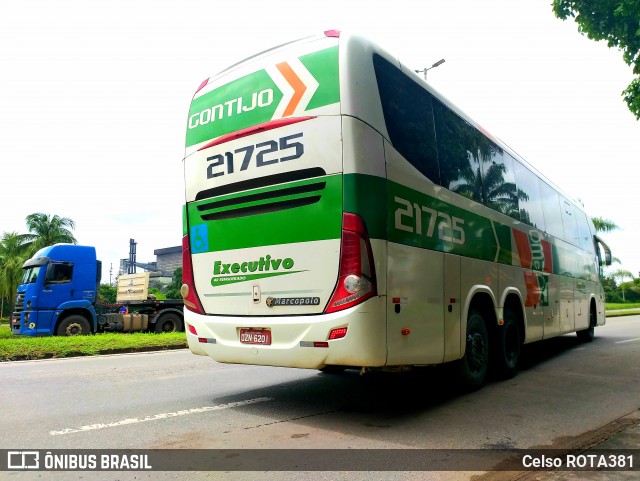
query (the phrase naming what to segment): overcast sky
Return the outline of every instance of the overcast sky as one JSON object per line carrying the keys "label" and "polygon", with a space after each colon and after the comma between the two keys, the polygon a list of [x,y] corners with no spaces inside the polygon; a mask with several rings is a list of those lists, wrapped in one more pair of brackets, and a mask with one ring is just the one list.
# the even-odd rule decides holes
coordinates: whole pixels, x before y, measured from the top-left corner
{"label": "overcast sky", "polygon": [[571,196],[582,200],[589,215],[613,219],[622,229],[605,237],[624,269],[640,274],[638,205],[640,198],[640,126],[624,103],[620,94],[632,79],[631,69],[624,64],[621,53],[579,35],[575,23],[554,18],[549,1],[527,0],[333,1],[235,1],[0,0],[0,232],[26,232],[25,216],[38,211],[74,219],[78,243],[96,246],[104,267],[103,281],[108,281],[110,264],[116,276],[120,258],[127,258],[129,238],[137,240],[139,262],[155,261],[153,250],[180,245],[182,230],[181,211],[184,200],[182,164],[188,107],[194,91],[204,79],[249,56],[276,45],[334,28],[367,36],[417,70],[444,58],[446,63],[428,72],[428,80],[433,86],[493,134],[503,140]]}

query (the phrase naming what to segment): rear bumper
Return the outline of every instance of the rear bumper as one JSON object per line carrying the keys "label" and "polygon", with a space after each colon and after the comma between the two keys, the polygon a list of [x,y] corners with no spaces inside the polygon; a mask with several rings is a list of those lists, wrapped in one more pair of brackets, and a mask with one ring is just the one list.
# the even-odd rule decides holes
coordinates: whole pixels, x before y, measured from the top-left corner
{"label": "rear bumper", "polygon": [[[380,367],[385,365],[387,356],[386,335],[385,297],[378,296],[350,309],[330,314],[299,316],[255,317],[213,316],[199,315],[185,309],[185,319],[188,344],[194,354],[207,355],[218,362],[317,369],[330,365]],[[267,329],[271,331],[271,345],[244,344],[239,341],[241,328]],[[330,330],[347,326],[347,335],[342,339],[328,340]],[[197,335],[191,333],[188,326],[195,328]]]}

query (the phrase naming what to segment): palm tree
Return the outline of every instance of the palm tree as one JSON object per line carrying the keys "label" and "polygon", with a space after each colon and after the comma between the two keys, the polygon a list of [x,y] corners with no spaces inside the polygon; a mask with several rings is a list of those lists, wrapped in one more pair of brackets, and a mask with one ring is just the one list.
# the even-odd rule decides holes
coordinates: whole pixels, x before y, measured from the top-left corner
{"label": "palm tree", "polygon": [[592,217],[592,221],[597,232],[603,232],[607,233],[619,229],[619,226],[614,222],[608,219],[603,218],[599,217]]}
{"label": "palm tree", "polygon": [[35,213],[27,216],[26,221],[29,232],[26,237],[30,253],[32,254],[42,248],[58,243],[69,243],[76,244],[77,242],[71,231],[75,227],[75,223],[72,219],[55,215],[51,216],[43,213]]}
{"label": "palm tree", "polygon": [[630,271],[619,269],[611,274],[611,277],[619,281],[619,287],[621,288],[622,294],[623,302],[626,302],[625,297],[625,288],[622,284],[626,278],[634,279],[633,275]]}
{"label": "palm tree", "polygon": [[25,235],[14,232],[4,233],[0,241],[0,296],[2,299],[0,310],[0,315],[4,310],[4,302],[5,298],[12,303],[16,295],[16,290],[22,274],[22,266],[27,257],[27,253],[25,247]]}

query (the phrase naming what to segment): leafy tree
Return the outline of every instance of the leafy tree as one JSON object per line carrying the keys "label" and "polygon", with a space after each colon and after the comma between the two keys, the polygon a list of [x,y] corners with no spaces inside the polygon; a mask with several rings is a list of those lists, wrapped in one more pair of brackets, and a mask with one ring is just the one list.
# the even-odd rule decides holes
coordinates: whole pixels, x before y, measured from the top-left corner
{"label": "leafy tree", "polygon": [[174,271],[173,275],[173,279],[171,283],[167,287],[166,295],[168,299],[181,299],[182,297],[180,290],[182,283],[182,268],[179,268]]}
{"label": "leafy tree", "polygon": [[0,316],[4,310],[4,302],[6,298],[10,305],[14,302],[16,294],[16,290],[22,275],[22,266],[27,257],[25,246],[25,236],[14,232],[4,233],[0,241],[0,296],[2,299],[2,304],[0,308]]}
{"label": "leafy tree", "polygon": [[622,293],[622,298],[623,302],[626,302],[625,297],[625,286],[623,285],[624,279],[629,278],[632,280],[634,280],[633,274],[629,271],[620,269],[612,273],[611,272],[611,277],[619,281],[620,286]]}
{"label": "leafy tree", "polygon": [[75,223],[72,219],[55,215],[51,216],[43,213],[35,213],[27,216],[26,221],[29,234],[25,235],[31,254],[44,247],[59,243],[69,243],[76,244],[77,242],[71,231],[75,228]]}
{"label": "leafy tree", "polygon": [[109,284],[100,284],[98,294],[98,298],[100,302],[108,304],[115,304],[117,295],[117,288]]}
{"label": "leafy tree", "polygon": [[70,230],[76,228],[73,220],[55,215],[51,216],[43,213],[35,213],[25,217],[29,234],[19,234],[15,232],[4,233],[0,241],[0,297],[2,301],[0,308],[0,315],[4,310],[4,303],[6,299],[11,304],[15,299],[17,286],[20,281],[22,273],[22,266],[27,258],[40,248],[60,242],[73,243],[78,243]]}
{"label": "leafy tree", "polygon": [[[553,0],[553,12],[559,19],[566,20],[569,16],[575,19],[580,33],[595,41],[606,40],[609,47],[616,47],[622,51],[625,64],[632,66],[634,75],[640,75],[640,2],[636,0]],[[640,121],[640,77],[634,79],[622,93],[630,111]]]}
{"label": "leafy tree", "polygon": [[603,218],[599,217],[592,217],[592,221],[597,232],[610,232],[619,229],[619,226],[614,222],[608,219]]}
{"label": "leafy tree", "polygon": [[166,296],[159,288],[155,287],[149,289],[149,295],[153,295],[158,300],[166,300]]}

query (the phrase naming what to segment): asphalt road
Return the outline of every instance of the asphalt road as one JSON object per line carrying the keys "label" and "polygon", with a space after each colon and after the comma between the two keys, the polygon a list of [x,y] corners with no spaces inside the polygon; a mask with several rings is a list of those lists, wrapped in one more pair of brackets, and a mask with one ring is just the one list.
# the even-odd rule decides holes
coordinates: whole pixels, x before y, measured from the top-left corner
{"label": "asphalt road", "polygon": [[[640,316],[610,318],[606,326],[596,329],[596,339],[591,344],[579,344],[574,334],[526,347],[520,373],[510,381],[491,382],[477,393],[461,395],[450,384],[447,369],[429,368],[410,373],[378,373],[362,376],[356,371],[348,371],[343,375],[326,375],[315,371],[249,366],[224,365],[186,351],[0,363],[0,405],[3,411],[0,421],[0,449],[159,448],[227,449],[276,448],[402,449],[413,448],[514,448],[567,447],[579,442],[582,436],[640,408]],[[168,473],[83,473],[83,479],[300,479],[300,473],[210,472],[184,472]],[[463,472],[414,473],[400,472],[368,473],[321,472],[305,473],[305,479],[319,480],[330,479],[470,479],[475,473]],[[10,473],[9,479],[70,479],[68,473]]]}

